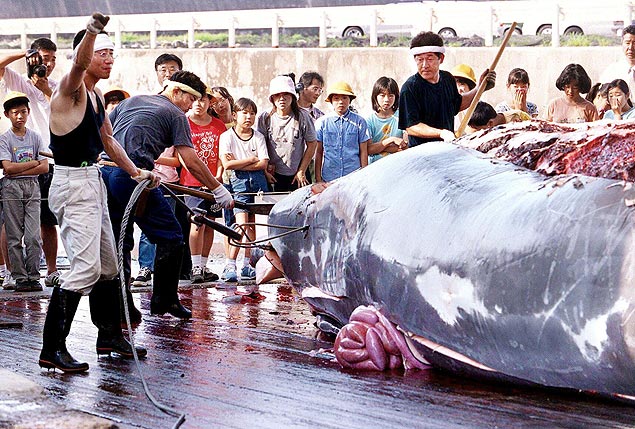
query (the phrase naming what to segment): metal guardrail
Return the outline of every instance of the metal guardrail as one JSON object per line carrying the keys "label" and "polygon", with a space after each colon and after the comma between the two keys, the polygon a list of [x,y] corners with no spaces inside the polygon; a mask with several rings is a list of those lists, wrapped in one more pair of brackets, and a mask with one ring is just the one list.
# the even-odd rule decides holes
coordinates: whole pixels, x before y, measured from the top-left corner
{"label": "metal guardrail", "polygon": [[[522,22],[521,16],[527,13],[527,8],[539,9],[552,25],[552,46],[559,46],[558,30],[565,15],[562,4],[569,0],[561,0],[561,2],[543,1],[440,2],[429,1],[373,6],[351,6],[223,11],[126,15],[113,15],[107,29],[114,35],[116,48],[122,48],[122,33],[127,32],[150,33],[150,48],[157,48],[157,33],[161,31],[186,31],[188,48],[195,48],[195,31],[220,30],[228,32],[228,47],[236,47],[236,31],[240,29],[256,29],[271,28],[272,47],[279,47],[280,28],[304,28],[311,27],[319,29],[319,47],[327,47],[327,36],[332,35],[333,28],[343,28],[352,23],[363,24],[369,36],[371,48],[378,45],[378,34],[388,26],[395,26],[414,35],[423,30],[439,31],[443,23],[462,19],[477,23],[486,46],[491,46],[498,29],[497,21],[504,21],[504,16],[519,15],[510,20]],[[20,35],[22,49],[27,49],[27,36],[35,34],[50,34],[50,38],[56,43],[58,34],[73,34],[85,26],[86,17],[57,17],[53,18],[13,19],[0,19],[0,35]],[[634,5],[632,1],[605,0],[602,4],[594,3],[594,8],[606,8],[608,3],[620,5],[626,25],[632,21]],[[591,7],[581,5],[578,0],[577,7]]]}

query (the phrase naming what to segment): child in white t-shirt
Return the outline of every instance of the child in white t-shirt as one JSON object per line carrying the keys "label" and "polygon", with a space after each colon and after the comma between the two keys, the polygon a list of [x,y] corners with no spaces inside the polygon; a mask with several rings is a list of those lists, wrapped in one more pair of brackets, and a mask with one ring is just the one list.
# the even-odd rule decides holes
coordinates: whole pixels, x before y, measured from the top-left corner
{"label": "child in white t-shirt", "polygon": [[[268,165],[269,157],[264,136],[252,128],[256,118],[257,108],[255,103],[247,98],[240,98],[235,102],[233,114],[235,125],[221,135],[219,145],[219,156],[224,169],[232,170],[231,183],[235,200],[245,203],[253,203],[255,193],[268,191],[267,181],[264,172]],[[237,281],[236,268],[236,256],[239,248],[235,248],[235,252],[231,252],[222,277],[228,282]],[[248,264],[250,254],[246,248],[243,270],[241,270],[241,280],[255,280],[255,269]],[[237,224],[255,223],[255,216],[244,209],[234,208]],[[255,240],[255,230],[254,225],[244,227],[246,238],[251,241]]]}

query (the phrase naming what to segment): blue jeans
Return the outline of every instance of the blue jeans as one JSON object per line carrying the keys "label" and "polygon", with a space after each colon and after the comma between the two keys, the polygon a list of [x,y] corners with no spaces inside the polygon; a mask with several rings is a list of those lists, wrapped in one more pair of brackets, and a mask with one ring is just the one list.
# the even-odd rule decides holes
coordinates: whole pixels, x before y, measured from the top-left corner
{"label": "blue jeans", "polygon": [[[146,267],[153,271],[154,271],[154,263],[156,251],[156,246],[152,244],[144,232],[142,232],[140,237],[139,244],[139,251],[138,260],[140,268],[142,267]],[[173,212],[175,208],[176,202],[171,198],[166,199],[171,207]]]}
{"label": "blue jeans", "polygon": [[[179,224],[170,205],[159,188],[148,191],[144,212],[139,216],[133,213],[132,219],[146,235],[151,242],[157,245],[166,244],[172,245],[176,242],[183,242],[183,235]],[[120,233],[121,224],[125,208],[137,184],[125,171],[117,167],[106,166],[101,168],[102,176],[108,191],[108,202],[113,231],[117,241]],[[130,252],[134,246],[133,235],[133,223],[129,222],[124,239],[124,252]]]}

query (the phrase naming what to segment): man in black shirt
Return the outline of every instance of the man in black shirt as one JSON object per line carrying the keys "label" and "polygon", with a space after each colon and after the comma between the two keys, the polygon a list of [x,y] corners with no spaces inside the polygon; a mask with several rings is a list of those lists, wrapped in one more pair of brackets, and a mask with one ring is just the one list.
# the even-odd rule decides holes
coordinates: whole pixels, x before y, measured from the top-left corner
{"label": "man in black shirt", "polygon": [[[453,132],[454,124],[454,116],[460,111],[468,108],[476,94],[478,86],[470,91],[461,95],[458,92],[454,77],[448,72],[439,69],[444,60],[444,53],[443,40],[438,34],[431,32],[421,32],[411,40],[410,52],[413,56],[417,65],[418,73],[410,77],[402,86],[399,99],[399,128],[408,132],[409,147],[436,140],[452,141],[455,137]],[[494,87],[496,74],[487,70],[479,78],[479,85],[483,80],[487,80],[486,90]]]}

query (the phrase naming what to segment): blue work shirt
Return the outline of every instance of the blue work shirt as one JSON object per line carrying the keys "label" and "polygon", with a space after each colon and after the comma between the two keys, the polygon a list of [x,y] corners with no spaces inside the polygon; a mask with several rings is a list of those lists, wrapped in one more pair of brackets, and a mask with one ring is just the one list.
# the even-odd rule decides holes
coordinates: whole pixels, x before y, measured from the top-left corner
{"label": "blue work shirt", "polygon": [[343,116],[332,114],[320,117],[316,123],[316,130],[317,140],[323,144],[323,154],[322,179],[327,182],[346,175],[360,168],[360,144],[369,140],[370,136],[365,119],[356,113],[347,110]]}

